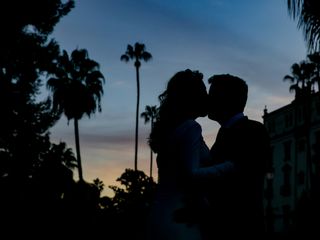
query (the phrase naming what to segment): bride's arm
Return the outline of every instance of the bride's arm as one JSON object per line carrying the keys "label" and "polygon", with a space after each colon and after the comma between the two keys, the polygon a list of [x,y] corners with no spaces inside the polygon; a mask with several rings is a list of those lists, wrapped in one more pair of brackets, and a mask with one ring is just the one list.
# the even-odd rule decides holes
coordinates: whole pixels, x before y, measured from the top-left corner
{"label": "bride's arm", "polygon": [[[201,167],[200,163],[204,160],[201,157],[201,152],[203,149],[203,143],[204,145],[202,134],[201,126],[196,123],[189,128],[184,135],[182,141],[183,145],[182,149],[183,157],[185,165],[187,172],[193,179],[198,180],[212,179],[226,175],[235,171],[236,167],[233,161],[226,161],[222,163],[213,165],[208,167]],[[209,153],[207,157],[210,157]]]}

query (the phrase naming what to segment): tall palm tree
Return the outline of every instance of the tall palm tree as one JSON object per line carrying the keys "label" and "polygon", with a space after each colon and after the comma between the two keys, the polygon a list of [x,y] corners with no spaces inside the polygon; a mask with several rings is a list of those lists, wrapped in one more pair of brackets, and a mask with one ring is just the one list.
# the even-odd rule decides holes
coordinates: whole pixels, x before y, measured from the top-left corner
{"label": "tall palm tree", "polygon": [[[151,124],[151,131],[152,133],[154,122],[154,120],[157,119],[158,115],[158,108],[155,106],[151,106],[147,105],[145,108],[145,112],[141,113],[141,117],[144,118],[146,124],[150,122]],[[153,161],[153,154],[151,148],[150,150],[150,177],[152,177]]]}
{"label": "tall palm tree", "polygon": [[152,59],[152,55],[148,52],[147,52],[144,44],[136,42],[134,46],[134,48],[132,45],[128,45],[125,54],[122,55],[120,59],[125,62],[129,62],[129,60],[133,60],[134,61],[134,65],[136,69],[137,94],[136,113],[136,117],[135,138],[135,154],[134,165],[134,169],[137,170],[138,147],[138,137],[139,117],[139,112],[140,92],[140,91],[139,69],[141,65],[141,61],[145,61],[146,62]]}
{"label": "tall palm tree", "polygon": [[89,58],[88,53],[86,49],[75,49],[71,54],[71,58],[65,50],[58,60],[55,76],[49,79],[47,83],[48,89],[52,91],[53,105],[54,110],[64,113],[68,120],[74,119],[75,140],[77,160],[79,175],[79,180],[83,181],[82,165],[81,162],[79,136],[79,129],[78,122],[83,116],[85,114],[89,117],[98,110],[101,113],[101,106],[100,104],[103,93],[103,84],[105,80],[103,75],[99,69],[99,64]]}
{"label": "tall palm tree", "polygon": [[290,15],[294,20],[298,19],[298,27],[303,29],[305,39],[308,45],[309,51],[319,51],[320,47],[320,10],[319,12],[320,6],[320,0],[287,0],[288,11]]}

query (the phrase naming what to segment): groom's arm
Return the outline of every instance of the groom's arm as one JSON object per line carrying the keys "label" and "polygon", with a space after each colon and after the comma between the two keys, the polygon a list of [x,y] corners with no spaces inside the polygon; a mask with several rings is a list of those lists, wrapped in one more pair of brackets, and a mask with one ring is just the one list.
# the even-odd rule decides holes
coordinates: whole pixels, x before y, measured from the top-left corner
{"label": "groom's arm", "polygon": [[212,166],[208,167],[197,168],[193,169],[192,174],[193,178],[196,180],[201,180],[212,179],[220,177],[227,175],[236,171],[236,167],[233,161],[225,161],[224,163],[216,164]]}

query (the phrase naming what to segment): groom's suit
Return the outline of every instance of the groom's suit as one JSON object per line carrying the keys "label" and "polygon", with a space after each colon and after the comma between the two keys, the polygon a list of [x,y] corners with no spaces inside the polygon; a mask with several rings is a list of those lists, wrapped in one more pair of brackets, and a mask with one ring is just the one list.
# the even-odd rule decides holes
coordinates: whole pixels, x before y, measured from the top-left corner
{"label": "groom's suit", "polygon": [[213,234],[221,233],[222,234],[235,234],[239,233],[243,234],[260,233],[264,231],[263,204],[263,185],[267,162],[270,156],[270,148],[268,135],[265,128],[261,123],[251,120],[244,116],[228,127],[221,127],[210,152],[213,160],[213,164],[225,163],[226,162],[232,163],[232,169],[229,168],[222,176],[213,180],[207,185],[208,193],[208,200],[211,206],[210,214],[205,221],[206,229],[214,229]]}

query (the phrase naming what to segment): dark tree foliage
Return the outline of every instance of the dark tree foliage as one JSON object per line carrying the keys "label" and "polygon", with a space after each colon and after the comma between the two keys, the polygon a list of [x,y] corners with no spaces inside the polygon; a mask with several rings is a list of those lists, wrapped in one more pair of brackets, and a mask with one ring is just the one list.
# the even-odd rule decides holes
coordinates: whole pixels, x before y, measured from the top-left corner
{"label": "dark tree foliage", "polygon": [[51,73],[54,68],[59,52],[59,46],[55,40],[49,39],[49,35],[53,30],[55,25],[59,22],[60,18],[67,14],[74,6],[74,1],[47,0],[11,1],[13,0],[0,2],[0,26],[2,33],[0,40],[0,107],[1,111],[0,126],[0,178],[9,177],[16,179],[22,179],[30,177],[35,167],[43,160],[42,156],[50,146],[49,135],[48,129],[59,119],[59,114],[55,113],[50,110],[51,104],[49,100],[39,100],[39,95],[43,82]]}
{"label": "dark tree foliage", "polygon": [[[25,223],[31,222],[31,218],[24,214],[29,209],[33,199],[32,190],[35,185],[31,186],[36,178],[41,179],[46,176],[49,185],[54,182],[46,173],[52,174],[52,168],[49,172],[48,166],[53,166],[61,172],[55,174],[57,179],[61,174],[67,176],[70,166],[56,164],[51,160],[56,157],[54,151],[55,146],[51,143],[49,130],[60,117],[59,113],[51,111],[51,101],[40,96],[43,83],[53,73],[60,50],[58,43],[49,37],[58,21],[74,7],[74,1],[50,0],[5,0],[0,2],[0,27],[1,31],[0,46],[0,109],[1,113],[0,124],[0,189],[1,193],[0,208],[3,217],[9,225],[12,217],[12,224]],[[61,157],[55,159],[61,160]]]}
{"label": "dark tree foliage", "polygon": [[[115,238],[111,239],[142,239],[147,215],[151,206],[157,185],[153,180],[153,178],[149,177],[142,171],[130,169],[126,169],[124,173],[116,180],[122,185],[120,186],[108,186],[114,191],[114,195],[112,198],[106,197],[101,198],[102,213],[105,213],[104,221],[111,231],[108,232]],[[122,230],[126,228],[126,232]]]}
{"label": "dark tree foliage", "polygon": [[308,47],[309,52],[319,51],[320,47],[320,15],[319,11],[320,5],[320,0],[287,0],[287,4],[289,13],[292,18],[298,21],[298,28],[302,29],[304,37]]}
{"label": "dark tree foliage", "polygon": [[143,171],[128,169],[124,170],[126,171],[116,180],[124,187],[112,186],[109,187],[114,191],[115,195],[113,198],[114,206],[120,211],[130,211],[135,210],[138,208],[143,208],[147,207],[150,203],[152,199],[156,185],[152,178],[148,177]]}

